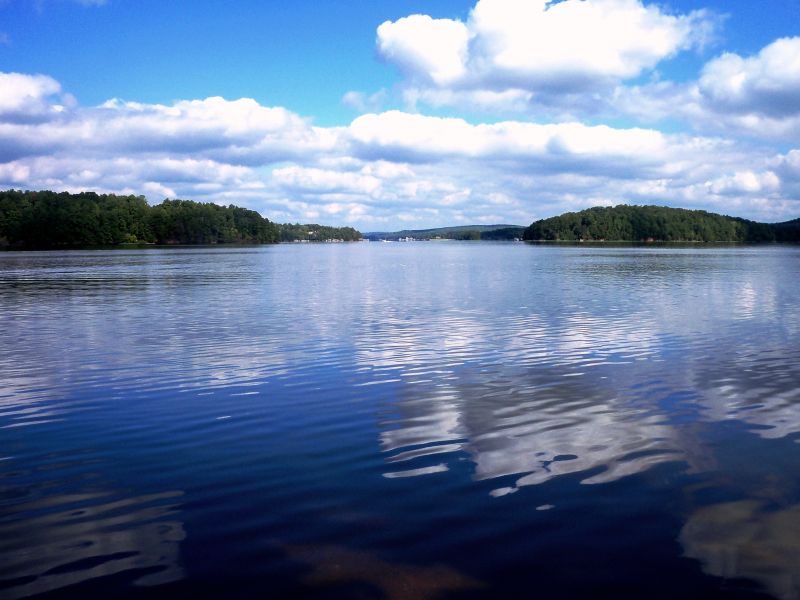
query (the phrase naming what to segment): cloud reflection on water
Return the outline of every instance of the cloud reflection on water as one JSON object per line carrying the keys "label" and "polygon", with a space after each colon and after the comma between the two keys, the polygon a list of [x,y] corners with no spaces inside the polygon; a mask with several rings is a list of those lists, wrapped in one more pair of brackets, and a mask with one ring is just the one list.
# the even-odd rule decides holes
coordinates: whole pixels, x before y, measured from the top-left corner
{"label": "cloud reflection on water", "polygon": [[[640,338],[611,321],[577,329],[574,319],[566,319],[568,334],[555,336],[537,319],[489,325],[476,315],[454,315],[441,318],[439,330],[396,327],[397,321],[383,321],[390,331],[377,331],[360,346],[359,362],[378,368],[394,368],[401,378],[397,402],[391,406],[392,416],[381,421],[381,446],[393,468],[399,460],[409,461],[408,475],[435,473],[416,466],[419,459],[459,450],[467,453],[474,465],[474,477],[479,480],[518,475],[516,486],[539,484],[564,473],[590,472],[584,483],[608,482],[643,470],[656,463],[677,459],[672,432],[660,416],[629,406],[629,399],[619,393],[621,383],[630,382],[630,374],[620,373],[624,380],[607,370],[612,362],[630,363],[655,353],[652,337]],[[600,350],[593,343],[593,335],[604,335],[606,343]],[[517,334],[526,336],[526,343],[520,343]],[[383,347],[380,340],[391,340]]]}
{"label": "cloud reflection on water", "polygon": [[[31,502],[15,506],[9,520],[0,523],[0,578],[7,580],[2,593],[3,598],[21,598],[44,593],[107,576],[129,572],[135,573],[133,584],[143,586],[155,586],[183,579],[183,571],[180,565],[180,544],[186,536],[183,524],[175,518],[179,511],[175,503],[182,496],[182,492],[167,492],[114,500],[106,492],[47,498],[47,504]],[[55,512],[41,512],[50,507],[62,508]],[[24,548],[19,547],[24,539]]]}
{"label": "cloud reflection on water", "polygon": [[[28,273],[23,287],[0,286],[0,325],[16,344],[0,357],[0,372],[10,380],[0,395],[0,431],[22,441],[28,430],[51,436],[52,450],[71,445],[102,458],[123,442],[151,478],[150,448],[164,448],[178,471],[208,448],[206,467],[221,466],[219,473],[259,455],[300,472],[344,475],[340,493],[354,476],[372,485],[374,472],[359,462],[374,459],[375,424],[383,459],[381,484],[402,487],[402,478],[417,478],[420,487],[463,477],[464,466],[497,497],[568,474],[588,485],[616,481],[670,463],[698,478],[714,476],[717,492],[761,459],[743,456],[733,469],[720,458],[720,422],[764,445],[800,433],[800,311],[796,311],[796,283],[773,265],[797,265],[796,256],[783,249],[772,264],[767,247],[751,263],[749,251],[535,248],[522,246],[366,244],[340,247],[152,254],[157,266],[129,265],[135,283],[77,276]],[[16,529],[0,528],[0,567],[30,579],[18,585],[61,587],[86,573],[86,580],[132,569],[152,570],[151,577],[181,577],[179,548],[185,534],[170,495],[127,508],[134,521],[115,523],[112,509],[76,521],[67,510],[42,523],[23,497],[9,499],[29,513]],[[708,564],[709,574],[758,578],[775,591],[787,589],[752,557],[783,541],[770,539],[779,510],[754,497],[753,486],[732,498],[755,504],[691,512],[683,538],[689,555]],[[767,541],[744,541],[745,567],[729,569],[715,557],[720,548],[740,543],[725,528],[755,523]],[[36,463],[39,437],[26,436],[17,450],[3,450],[5,472],[19,455]],[[32,563],[21,564],[3,538],[26,548],[31,527],[45,537],[31,536]],[[302,503],[303,487],[289,493],[282,478],[264,483],[280,491],[280,502]],[[139,260],[139,254],[98,255],[96,259],[111,269],[114,261]],[[551,486],[537,503],[541,509],[563,505]],[[697,539],[695,523],[722,521],[723,525]],[[49,539],[86,540],[87,545],[48,547]],[[93,433],[101,429],[113,439],[98,451]],[[84,567],[69,572],[70,563],[86,559]],[[40,422],[64,417],[65,425]],[[778,505],[793,506],[790,493]],[[791,567],[776,561],[780,574]],[[774,447],[763,455],[775,461]]]}
{"label": "cloud reflection on water", "polygon": [[[358,367],[391,374],[398,383],[381,419],[380,443],[394,474],[397,461],[408,461],[409,475],[439,472],[419,467],[427,456],[441,460],[449,452],[464,451],[474,465],[473,478],[480,480],[517,475],[515,486],[539,484],[561,474],[587,472],[584,483],[601,483],[642,472],[663,461],[685,461],[694,472],[710,468],[714,462],[685,421],[713,422],[733,418],[749,424],[763,437],[781,437],[800,432],[800,350],[790,335],[800,324],[797,313],[786,310],[788,300],[774,272],[740,270],[751,257],[745,249],[724,260],[712,253],[638,256],[625,252],[576,261],[542,285],[536,298],[525,298],[526,305],[505,311],[458,310],[442,305],[437,316],[421,326],[401,306],[367,305],[365,319],[373,324],[355,340]],[[571,289],[556,289],[564,279]],[[564,270],[577,274],[577,284]]]}
{"label": "cloud reflection on water", "polygon": [[744,340],[735,350],[733,359],[723,364],[698,366],[695,375],[698,388],[703,391],[699,403],[704,418],[714,421],[735,419],[753,426],[753,431],[764,438],[780,438],[800,432],[800,348],[790,347],[759,348],[759,342],[755,340]]}

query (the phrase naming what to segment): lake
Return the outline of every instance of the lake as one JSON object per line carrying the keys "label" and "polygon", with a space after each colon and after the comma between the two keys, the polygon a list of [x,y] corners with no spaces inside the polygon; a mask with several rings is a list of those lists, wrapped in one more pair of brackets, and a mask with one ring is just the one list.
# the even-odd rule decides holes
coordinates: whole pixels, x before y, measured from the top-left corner
{"label": "lake", "polygon": [[549,598],[610,596],[621,598],[798,598],[800,588],[800,246],[542,246],[513,243],[426,242],[0,253],[0,598],[177,598]]}

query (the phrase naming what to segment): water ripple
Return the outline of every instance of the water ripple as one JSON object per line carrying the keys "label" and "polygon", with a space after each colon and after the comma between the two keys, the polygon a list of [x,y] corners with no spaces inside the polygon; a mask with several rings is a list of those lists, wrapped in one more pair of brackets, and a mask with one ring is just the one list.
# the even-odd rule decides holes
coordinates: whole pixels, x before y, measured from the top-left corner
{"label": "water ripple", "polygon": [[[395,566],[412,581],[415,561],[462,562],[499,588],[523,555],[546,565],[553,547],[590,547],[608,527],[629,548],[647,547],[657,553],[673,547],[679,531],[654,533],[651,523],[687,522],[679,540],[710,576],[751,578],[784,598],[794,590],[780,582],[792,565],[773,560],[778,576],[759,557],[792,545],[775,533],[800,503],[793,452],[800,432],[800,311],[796,310],[800,265],[797,248],[555,248],[518,245],[361,245],[339,247],[163,250],[0,254],[0,391],[0,596],[16,598],[102,581],[124,596],[135,585],[181,584],[200,571],[223,581],[279,581],[278,594],[302,596],[296,561],[324,573],[325,585],[341,585],[315,546],[334,556],[367,556],[388,573]],[[719,524],[757,523],[767,541],[728,539]],[[723,564],[720,547],[740,545],[748,558],[735,569]],[[625,555],[608,547],[583,561]],[[680,506],[680,516],[650,513],[664,506]],[[487,547],[501,547],[496,556],[468,559]],[[385,577],[366,581],[393,590]],[[532,577],[527,562],[516,577]],[[344,547],[376,549],[375,555]]]}

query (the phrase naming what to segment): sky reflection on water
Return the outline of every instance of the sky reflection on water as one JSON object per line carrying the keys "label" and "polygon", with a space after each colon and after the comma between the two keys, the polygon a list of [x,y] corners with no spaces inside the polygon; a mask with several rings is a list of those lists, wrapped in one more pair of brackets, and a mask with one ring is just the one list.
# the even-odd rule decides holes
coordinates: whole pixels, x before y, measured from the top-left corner
{"label": "sky reflection on water", "polygon": [[[597,528],[612,527],[620,545],[583,559],[587,576],[575,580],[566,557],[536,577],[543,589],[579,594],[580,586],[599,585],[606,557],[632,587],[612,590],[620,596],[698,592],[798,596],[792,553],[799,534],[790,525],[799,503],[800,402],[800,249],[793,247],[560,248],[511,244],[415,244],[0,254],[0,327],[8,342],[0,351],[0,592],[16,597],[49,590],[70,592],[76,583],[114,581],[120,594],[146,583],[172,594],[272,580],[276,596],[351,589],[330,575],[329,557],[363,556],[425,591],[433,573],[447,573],[453,593],[514,595],[532,574],[524,559],[603,543]],[[660,560],[674,588],[650,588],[641,551],[657,556],[677,546]],[[508,552],[476,565],[468,557],[480,543],[501,544]],[[397,597],[397,582],[381,579],[361,583],[390,597]],[[542,540],[519,534],[536,523]],[[439,533],[435,542],[419,546],[433,526]]]}

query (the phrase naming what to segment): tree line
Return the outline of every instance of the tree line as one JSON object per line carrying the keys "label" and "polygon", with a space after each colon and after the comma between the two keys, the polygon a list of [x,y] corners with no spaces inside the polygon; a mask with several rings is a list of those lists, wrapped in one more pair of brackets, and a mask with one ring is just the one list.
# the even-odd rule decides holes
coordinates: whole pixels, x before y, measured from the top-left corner
{"label": "tree line", "polygon": [[620,205],[615,207],[597,207],[578,212],[566,213],[559,216],[537,221],[524,230],[523,239],[533,241],[620,241],[709,242],[753,242],[800,241],[800,219],[778,224],[761,223],[702,211],[653,206]]}
{"label": "tree line", "polygon": [[468,225],[415,230],[404,230],[392,232],[373,232],[364,234],[369,240],[390,240],[410,237],[416,240],[439,240],[443,239],[458,240],[480,240],[507,241],[521,238],[525,227],[509,225]]}
{"label": "tree line", "polygon": [[324,226],[317,224],[297,224],[283,224],[279,225],[280,242],[308,241],[327,241],[331,240],[352,241],[359,241],[362,237],[362,233],[351,227],[336,227]]}
{"label": "tree line", "polygon": [[164,244],[216,244],[239,243],[259,244],[302,239],[321,241],[328,239],[361,239],[361,234],[352,228],[334,228],[315,225],[279,225],[261,216],[258,212],[232,205],[224,206],[187,200],[164,200],[161,204],[150,206],[143,196],[104,194],[85,192],[74,194],[65,192],[0,190],[0,247],[82,247],[145,243]]}

